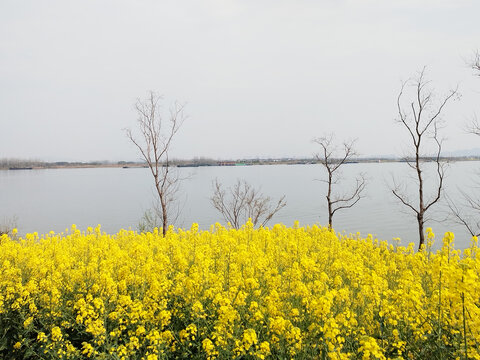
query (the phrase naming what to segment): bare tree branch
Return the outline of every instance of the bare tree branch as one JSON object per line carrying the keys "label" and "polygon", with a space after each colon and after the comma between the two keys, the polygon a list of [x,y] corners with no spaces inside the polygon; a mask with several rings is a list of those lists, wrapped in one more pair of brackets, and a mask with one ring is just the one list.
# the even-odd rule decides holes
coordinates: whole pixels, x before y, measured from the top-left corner
{"label": "bare tree branch", "polygon": [[480,52],[477,50],[475,53],[471,62],[471,68],[476,71],[476,75],[479,76],[480,76]]}
{"label": "bare tree branch", "polygon": [[362,197],[362,193],[365,189],[366,185],[366,179],[364,174],[362,172],[356,180],[356,184],[353,191],[350,196],[346,195],[345,197],[336,197],[334,201],[332,201],[332,205],[337,205],[336,207],[332,207],[333,209],[332,217],[335,212],[341,209],[345,209],[353,207]]}
{"label": "bare tree branch", "polygon": [[[447,196],[447,204],[449,208],[452,221],[465,227],[469,233],[473,236],[480,236],[480,221],[476,221],[474,225],[472,219],[463,213],[451,198]],[[466,200],[469,201],[469,197],[467,196]],[[478,207],[476,210],[479,211]]]}
{"label": "bare tree branch", "polygon": [[141,135],[140,138],[135,137],[130,128],[126,130],[126,135],[137,148],[147,164],[154,179],[156,193],[158,196],[159,206],[155,208],[155,212],[161,219],[163,235],[165,235],[170,221],[170,205],[175,201],[180,179],[177,173],[171,169],[169,162],[169,151],[174,137],[185,120],[184,111],[184,105],[180,105],[176,102],[170,110],[168,119],[169,127],[164,129],[165,121],[162,116],[160,106],[161,97],[150,91],[148,98],[144,100],[138,99],[135,106],[138,115],[137,122],[137,127]]}
{"label": "bare tree branch", "polygon": [[470,124],[467,125],[465,129],[466,132],[469,133],[479,136],[480,136],[480,122],[479,122],[476,114],[474,114],[473,118]]}
{"label": "bare tree branch", "polygon": [[[480,124],[476,115],[475,114],[471,124],[467,127],[467,132],[480,136]],[[473,60],[472,60],[470,65],[472,69],[476,71],[476,75],[480,77],[480,52],[478,51],[477,51],[474,56]]]}
{"label": "bare tree branch", "polygon": [[440,161],[440,158],[442,146],[442,141],[438,137],[438,123],[433,123],[434,129],[434,134],[432,138],[435,142],[437,146],[437,151],[435,159],[436,168],[438,183],[436,194],[434,198],[425,204],[425,208],[424,213],[433,205],[437,203],[440,199],[443,188],[443,184],[445,173],[445,167],[446,161]]}
{"label": "bare tree branch", "polygon": [[264,227],[272,218],[276,213],[286,206],[285,196],[283,196],[277,201],[276,205],[271,205],[271,198],[263,195],[259,190],[253,187],[244,180],[237,180],[233,187],[228,188],[228,193],[217,179],[213,184],[213,194],[210,199],[212,204],[220,213],[226,222],[231,224],[235,228],[240,228],[249,218],[255,226],[259,225]]}
{"label": "bare tree branch", "polygon": [[323,165],[327,173],[327,180],[321,180],[327,183],[327,195],[326,195],[328,210],[328,220],[329,228],[332,228],[333,218],[336,211],[353,207],[363,196],[366,184],[366,180],[364,174],[360,174],[356,180],[356,184],[352,192],[348,195],[342,195],[334,194],[334,186],[341,181],[340,168],[351,161],[358,155],[354,148],[355,140],[343,143],[340,151],[333,143],[333,134],[312,140],[321,147],[321,152],[315,155],[318,162]]}
{"label": "bare tree branch", "polygon": [[469,188],[468,191],[464,189],[458,189],[460,201],[453,201],[449,196],[447,199],[447,204],[450,210],[450,214],[453,218],[452,220],[456,223],[464,226],[472,236],[480,236],[480,199],[477,194],[474,194],[475,190],[478,190],[478,181],[476,181],[477,185]]}
{"label": "bare tree branch", "polygon": [[[470,61],[467,61],[469,67],[475,71],[475,75],[480,77],[480,52],[477,50]],[[472,122],[468,125],[466,127],[466,132],[474,134],[480,136],[480,124],[476,115],[474,115]]]}

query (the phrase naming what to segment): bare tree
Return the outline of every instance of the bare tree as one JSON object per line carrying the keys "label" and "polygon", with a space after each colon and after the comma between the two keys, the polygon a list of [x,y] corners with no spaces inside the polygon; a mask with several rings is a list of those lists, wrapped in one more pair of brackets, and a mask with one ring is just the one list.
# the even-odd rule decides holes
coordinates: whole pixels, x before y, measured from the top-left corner
{"label": "bare tree", "polygon": [[356,183],[351,193],[334,194],[334,188],[342,180],[341,171],[342,166],[349,163],[358,155],[354,148],[355,140],[348,141],[344,142],[340,148],[333,143],[333,134],[312,140],[321,147],[321,152],[315,155],[317,161],[323,165],[327,173],[327,179],[323,181],[328,185],[326,197],[328,209],[328,224],[330,229],[332,228],[333,218],[334,214],[339,210],[353,207],[363,196],[363,191],[365,190],[366,182],[365,175],[361,172],[356,179]]}
{"label": "bare tree", "polygon": [[271,198],[262,194],[259,189],[257,189],[244,180],[237,180],[234,186],[225,190],[217,178],[213,184],[213,194],[210,199],[212,204],[221,214],[226,222],[230,223],[236,230],[250,218],[254,226],[258,225],[263,226],[267,224],[277,212],[286,206],[285,196],[282,196],[276,203],[272,204]]}
{"label": "bare tree", "polygon": [[[457,96],[457,89],[452,90],[445,96],[436,101],[434,92],[429,86],[430,82],[425,79],[425,67],[416,78],[403,82],[397,99],[398,117],[397,122],[407,129],[413,149],[413,155],[405,157],[406,164],[415,172],[418,189],[417,205],[409,199],[405,192],[394,182],[393,194],[401,203],[416,214],[419,236],[419,250],[424,244],[424,234],[425,214],[435,204],[439,201],[442,195],[444,176],[444,163],[441,158],[442,142],[437,133],[441,124],[441,114],[446,104]],[[432,196],[426,200],[425,196],[424,161],[434,161],[436,172],[436,186]],[[412,99],[406,107],[402,102],[407,85],[413,87]],[[435,150],[433,156],[426,156],[425,151],[426,144],[429,139],[433,141]]]}
{"label": "bare tree", "polygon": [[[475,191],[475,189],[469,189],[474,191],[468,192],[460,188],[459,190],[462,200],[457,202],[450,198],[447,198],[447,203],[450,210],[450,214],[454,222],[464,226],[472,236],[480,236],[480,199],[471,193]],[[480,124],[476,115],[474,115],[472,122],[466,129],[469,133],[480,136]],[[476,75],[480,77],[480,52],[477,51],[474,55],[469,65],[472,69],[476,71]],[[477,182],[475,187],[477,191],[480,187],[480,183]],[[476,216],[471,214],[476,212]]]}
{"label": "bare tree", "polygon": [[163,98],[160,97],[150,90],[148,98],[143,100],[138,99],[135,106],[138,116],[137,123],[140,134],[139,138],[136,138],[130,129],[126,129],[126,135],[133,143],[137,147],[148,166],[154,179],[156,193],[158,196],[157,200],[159,205],[155,207],[161,220],[163,235],[165,235],[170,221],[171,204],[175,201],[176,194],[178,190],[179,180],[178,174],[171,166],[169,162],[169,153],[174,136],[176,135],[185,118],[184,113],[184,106],[176,102],[170,109],[168,115],[168,121],[162,116],[160,102]]}

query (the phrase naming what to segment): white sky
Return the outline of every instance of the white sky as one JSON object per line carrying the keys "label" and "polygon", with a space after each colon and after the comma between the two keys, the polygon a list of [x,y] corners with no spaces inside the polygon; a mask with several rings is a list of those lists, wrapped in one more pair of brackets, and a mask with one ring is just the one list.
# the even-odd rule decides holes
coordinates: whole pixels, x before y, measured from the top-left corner
{"label": "white sky", "polygon": [[29,0],[0,0],[0,157],[34,158],[44,160],[137,160],[139,156],[122,131],[126,127],[135,128],[136,114],[133,107],[135,100],[153,90],[165,96],[165,106],[175,100],[187,103],[188,117],[176,139],[172,156],[184,158],[203,156],[215,158],[310,156],[317,151],[311,139],[332,132],[339,138],[358,138],[357,147],[362,155],[402,154],[408,139],[406,131],[394,122],[400,81],[409,77],[426,65],[429,77],[440,94],[459,84],[463,99],[449,105],[445,114],[446,151],[480,147],[480,138],[463,133],[464,124],[480,109],[480,77],[475,77],[465,63],[480,46],[480,0],[267,0]]}

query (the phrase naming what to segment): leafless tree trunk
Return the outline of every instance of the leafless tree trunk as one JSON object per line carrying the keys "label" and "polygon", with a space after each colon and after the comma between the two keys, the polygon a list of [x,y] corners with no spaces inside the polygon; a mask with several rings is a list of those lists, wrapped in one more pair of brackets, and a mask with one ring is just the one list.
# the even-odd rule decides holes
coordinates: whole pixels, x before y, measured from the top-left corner
{"label": "leafless tree trunk", "polygon": [[213,194],[210,199],[212,204],[221,214],[226,222],[230,223],[236,230],[250,218],[254,226],[258,224],[262,226],[266,225],[276,213],[286,206],[285,196],[282,196],[275,205],[271,204],[271,198],[264,195],[257,189],[244,180],[237,180],[234,186],[225,190],[217,178],[213,184]]}
{"label": "leafless tree trunk", "polygon": [[[439,137],[438,132],[442,111],[447,103],[457,95],[457,89],[451,91],[436,104],[434,102],[434,92],[428,87],[429,83],[425,78],[425,67],[415,79],[410,79],[402,83],[401,89],[397,99],[398,117],[397,122],[405,127],[408,131],[413,149],[414,155],[405,158],[406,163],[415,172],[418,188],[418,207],[414,204],[395,182],[392,192],[397,199],[405,206],[414,212],[417,218],[419,238],[419,250],[424,244],[425,240],[424,235],[425,213],[435,204],[440,200],[442,194],[444,177],[444,163],[441,159],[442,142]],[[423,167],[425,159],[424,148],[426,142],[429,138],[433,140],[436,150],[434,156],[427,159],[435,161],[437,183],[433,197],[427,200],[425,198]],[[405,111],[402,103],[402,99],[407,86],[412,86],[414,89],[413,99]]]}
{"label": "leafless tree trunk", "polygon": [[356,179],[356,183],[352,191],[347,194],[334,194],[334,187],[341,181],[341,175],[340,168],[344,165],[350,162],[358,155],[354,148],[355,140],[344,142],[340,151],[333,142],[333,135],[318,138],[313,141],[321,146],[321,153],[315,154],[317,161],[322,164],[327,172],[327,179],[323,180],[327,185],[327,195],[326,195],[328,210],[328,223],[330,230],[332,227],[334,214],[339,210],[353,207],[361,198],[366,185],[366,180],[364,174],[360,173]]}
{"label": "leafless tree trunk", "polygon": [[178,175],[172,168],[169,163],[169,152],[173,138],[177,133],[185,118],[184,113],[184,105],[175,103],[168,113],[168,125],[160,112],[160,105],[161,97],[150,91],[148,98],[144,100],[138,99],[135,106],[138,115],[137,124],[141,135],[137,139],[129,128],[126,131],[126,135],[133,143],[137,147],[148,166],[154,179],[155,189],[158,196],[159,205],[157,209],[160,213],[163,235],[165,235],[170,221],[169,212],[170,205],[175,201],[175,196],[178,189],[179,181]]}

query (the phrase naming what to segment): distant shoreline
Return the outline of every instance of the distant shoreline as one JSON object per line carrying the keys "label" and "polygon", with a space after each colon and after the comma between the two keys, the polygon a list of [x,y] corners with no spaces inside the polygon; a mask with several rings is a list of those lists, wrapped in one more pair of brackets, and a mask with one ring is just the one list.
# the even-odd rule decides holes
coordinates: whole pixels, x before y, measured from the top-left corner
{"label": "distant shoreline", "polygon": [[[80,168],[148,168],[148,164],[141,162],[134,162],[120,161],[115,163],[106,161],[92,162],[48,162],[21,160],[0,160],[0,170],[23,171],[42,169],[57,169]],[[172,161],[170,166],[177,167],[196,167],[219,166],[241,166],[264,165],[300,165],[319,164],[320,162],[315,159],[303,159],[281,158],[279,159],[252,159],[230,160],[212,160],[208,159],[192,160],[182,160]],[[406,162],[406,159],[398,158],[389,158],[374,157],[370,158],[360,158],[350,162],[351,164],[360,163],[383,163]],[[476,156],[469,156],[465,157],[445,157],[441,159],[448,162],[467,161],[479,161],[480,157]],[[428,157],[423,159],[426,161],[433,161],[436,159]]]}

